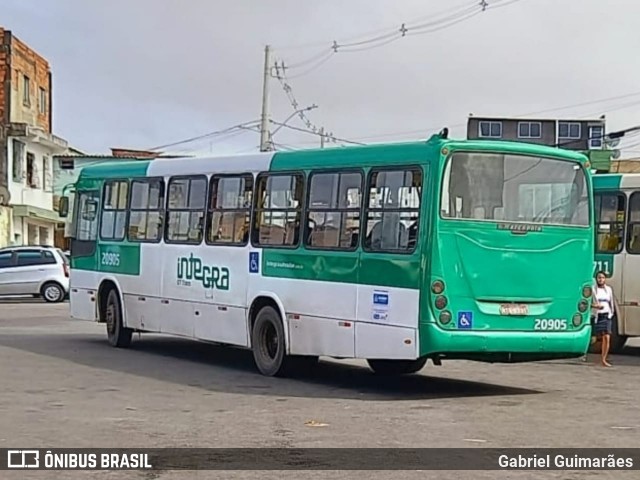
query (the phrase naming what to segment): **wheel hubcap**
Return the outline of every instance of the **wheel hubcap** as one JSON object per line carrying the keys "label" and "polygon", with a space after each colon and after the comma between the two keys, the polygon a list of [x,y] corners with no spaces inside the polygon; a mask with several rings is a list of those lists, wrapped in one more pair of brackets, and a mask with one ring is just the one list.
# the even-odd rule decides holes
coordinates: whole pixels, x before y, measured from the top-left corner
{"label": "wheel hubcap", "polygon": [[50,286],[45,289],[45,298],[49,300],[54,301],[59,299],[60,295],[59,289],[56,287]]}

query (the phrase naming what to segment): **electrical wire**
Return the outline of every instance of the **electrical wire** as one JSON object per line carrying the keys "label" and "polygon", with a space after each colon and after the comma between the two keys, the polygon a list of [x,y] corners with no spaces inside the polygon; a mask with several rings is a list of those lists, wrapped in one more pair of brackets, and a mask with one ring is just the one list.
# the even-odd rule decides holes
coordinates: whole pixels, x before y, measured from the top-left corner
{"label": "electrical wire", "polygon": [[259,122],[259,120],[251,120],[253,121],[244,122],[224,129],[206,133],[204,134],[171,143],[162,145],[147,149],[147,150],[152,151],[189,143],[206,138],[213,137],[230,132],[231,131],[247,125],[254,124]]}
{"label": "electrical wire", "polygon": [[[454,7],[450,7],[446,9],[430,14],[413,19],[412,22],[419,22],[429,18],[433,18],[440,15],[461,10],[466,10],[478,4],[477,0],[465,1],[463,6],[462,4]],[[378,29],[364,32],[357,35],[343,39],[345,43],[356,42],[364,38],[367,38],[373,35],[378,35],[389,31],[392,27],[386,27]],[[317,41],[300,45],[280,46],[275,46],[276,49],[281,51],[288,50],[298,50],[328,45],[326,41]]]}
{"label": "electrical wire", "polygon": [[[270,120],[271,123],[281,126],[285,128],[301,132],[315,135],[322,136],[321,134],[316,131],[308,130],[301,128],[281,123],[276,121]],[[340,142],[357,145],[364,145],[366,144],[345,139],[339,138],[334,136],[333,139]]]}
{"label": "electrical wire", "polygon": [[515,3],[522,0],[511,0],[504,3],[497,3],[502,0],[495,0],[490,4],[483,0],[463,7],[457,7],[441,12],[449,14],[432,21],[415,25],[402,23],[400,27],[382,34],[355,41],[339,43],[335,39],[332,46],[304,60],[287,65],[287,69],[295,69],[312,64],[314,65],[304,72],[289,78],[297,78],[308,74],[316,70],[323,65],[334,55],[338,53],[360,52],[381,47],[408,36],[424,35],[445,29],[467,20],[491,8],[498,8]]}

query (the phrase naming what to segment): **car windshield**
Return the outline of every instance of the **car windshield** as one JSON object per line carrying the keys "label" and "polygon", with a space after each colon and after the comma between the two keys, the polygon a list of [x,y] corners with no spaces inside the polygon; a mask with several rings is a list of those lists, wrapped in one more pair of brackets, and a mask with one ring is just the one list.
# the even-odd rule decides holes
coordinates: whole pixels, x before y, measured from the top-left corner
{"label": "car windshield", "polygon": [[446,218],[584,226],[589,226],[589,211],[588,192],[584,168],[577,162],[525,155],[469,152],[459,152],[453,154],[448,160],[444,176],[441,201],[441,215]]}

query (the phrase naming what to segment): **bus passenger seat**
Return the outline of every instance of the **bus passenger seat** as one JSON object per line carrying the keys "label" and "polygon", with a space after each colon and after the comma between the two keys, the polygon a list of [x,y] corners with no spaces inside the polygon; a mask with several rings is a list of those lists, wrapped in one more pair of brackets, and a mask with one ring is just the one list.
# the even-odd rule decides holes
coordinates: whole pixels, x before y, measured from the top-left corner
{"label": "bus passenger seat", "polygon": [[386,213],[386,218],[382,221],[377,222],[374,226],[371,232],[371,246],[375,249],[403,249],[407,248],[408,242],[408,230],[400,220],[399,213]]}
{"label": "bus passenger seat", "polygon": [[334,248],[339,246],[339,230],[332,226],[323,226],[316,229],[311,236],[310,244],[314,247],[325,247]]}

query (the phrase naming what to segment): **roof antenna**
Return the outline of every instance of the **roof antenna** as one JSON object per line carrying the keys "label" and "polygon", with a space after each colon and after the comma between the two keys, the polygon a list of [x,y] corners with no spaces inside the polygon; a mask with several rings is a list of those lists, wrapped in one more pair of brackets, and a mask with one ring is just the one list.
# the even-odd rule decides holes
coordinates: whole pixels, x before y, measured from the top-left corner
{"label": "roof antenna", "polygon": [[439,136],[443,139],[448,139],[449,131],[450,130],[446,127],[445,127],[440,131]]}

